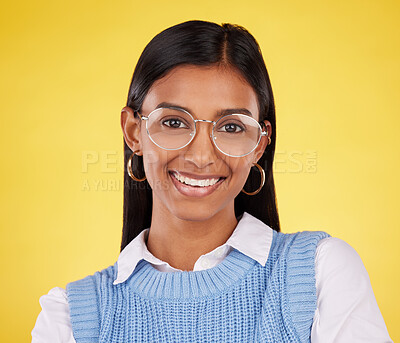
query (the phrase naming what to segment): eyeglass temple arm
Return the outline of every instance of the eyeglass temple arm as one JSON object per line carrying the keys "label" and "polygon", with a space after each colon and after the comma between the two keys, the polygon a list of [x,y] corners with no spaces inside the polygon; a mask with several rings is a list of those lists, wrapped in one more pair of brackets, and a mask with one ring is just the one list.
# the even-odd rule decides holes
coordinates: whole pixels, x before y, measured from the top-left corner
{"label": "eyeglass temple arm", "polygon": [[264,122],[265,121],[263,121],[259,122],[259,123],[261,127],[261,129],[265,128],[267,131],[263,131],[261,132],[261,136],[268,136],[268,132],[267,128]]}
{"label": "eyeglass temple arm", "polygon": [[140,112],[136,110],[133,110],[135,111],[133,112],[138,114],[140,119],[144,120],[148,120],[148,117],[146,117],[140,114]]}

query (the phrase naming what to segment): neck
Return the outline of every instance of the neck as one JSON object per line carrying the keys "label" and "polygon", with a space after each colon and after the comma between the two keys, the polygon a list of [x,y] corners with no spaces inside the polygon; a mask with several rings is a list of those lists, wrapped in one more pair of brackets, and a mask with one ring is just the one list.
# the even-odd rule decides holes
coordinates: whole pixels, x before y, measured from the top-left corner
{"label": "neck", "polygon": [[198,209],[195,214],[191,211],[185,211],[180,209],[179,213],[172,213],[161,204],[157,197],[153,197],[153,214],[150,229],[147,238],[147,248],[154,256],[167,263],[174,268],[188,271],[192,271],[195,263],[201,255],[205,254],[224,244],[232,234],[237,224],[233,203],[220,211],[212,212],[209,208],[203,209]]}

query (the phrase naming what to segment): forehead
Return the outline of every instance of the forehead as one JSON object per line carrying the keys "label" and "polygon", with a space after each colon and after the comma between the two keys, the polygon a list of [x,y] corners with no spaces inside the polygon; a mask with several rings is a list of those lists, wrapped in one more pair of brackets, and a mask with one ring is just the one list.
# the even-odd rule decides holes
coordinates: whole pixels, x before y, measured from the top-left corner
{"label": "forehead", "polygon": [[183,106],[191,111],[194,117],[200,117],[203,119],[211,119],[221,110],[233,108],[246,108],[252,113],[254,118],[258,120],[258,107],[257,96],[254,90],[238,71],[230,67],[204,66],[183,65],[177,67],[172,70],[162,78],[154,82],[145,99],[142,107],[143,113],[148,113],[155,109],[162,102],[168,102]]}

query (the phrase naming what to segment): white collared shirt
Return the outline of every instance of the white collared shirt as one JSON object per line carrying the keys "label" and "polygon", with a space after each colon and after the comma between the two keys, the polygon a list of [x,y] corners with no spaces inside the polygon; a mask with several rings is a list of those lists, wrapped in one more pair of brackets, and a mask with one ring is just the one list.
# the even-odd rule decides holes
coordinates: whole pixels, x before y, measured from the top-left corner
{"label": "white collared shirt", "polygon": [[[317,307],[314,317],[311,334],[311,343],[347,343],[351,342],[376,343],[393,343],[389,336],[385,323],[381,314],[374,295],[368,274],[358,254],[352,247],[342,240],[333,237],[329,237],[319,241],[316,251],[315,260],[315,269],[317,296]],[[213,267],[223,261],[230,251],[234,248],[265,266],[272,241],[273,231],[269,226],[245,211],[234,231],[226,243],[199,257],[194,266],[193,271],[205,270]],[[32,343],[76,343],[72,331],[69,313],[69,308],[65,289],[56,286],[46,295],[41,296],[39,300],[42,310],[39,315],[32,333]],[[134,271],[138,262],[143,259],[150,263],[157,269],[164,272],[178,271],[166,262],[157,258],[148,251],[146,241],[149,229],[143,231],[125,247],[118,257],[118,274],[113,284],[124,282]]]}

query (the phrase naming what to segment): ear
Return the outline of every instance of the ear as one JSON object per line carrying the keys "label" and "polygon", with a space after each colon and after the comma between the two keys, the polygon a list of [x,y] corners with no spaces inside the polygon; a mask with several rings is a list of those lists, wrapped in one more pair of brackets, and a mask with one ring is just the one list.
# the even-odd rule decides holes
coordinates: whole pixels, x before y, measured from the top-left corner
{"label": "ear", "polygon": [[134,118],[134,111],[130,107],[126,106],[121,111],[121,126],[123,133],[125,141],[132,151],[140,150],[135,154],[140,156],[143,154],[142,150],[140,133],[141,131],[141,118]]}
{"label": "ear", "polygon": [[269,140],[268,137],[271,137],[272,131],[272,127],[271,123],[267,120],[264,120],[265,127],[263,127],[263,131],[267,132],[267,135],[262,137],[256,149],[255,148],[254,162],[258,162],[260,158],[261,158],[265,151],[265,149],[268,149],[268,144]]}

